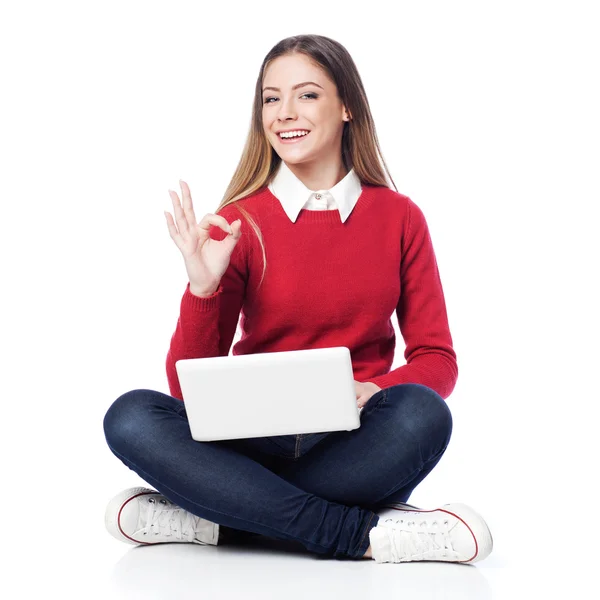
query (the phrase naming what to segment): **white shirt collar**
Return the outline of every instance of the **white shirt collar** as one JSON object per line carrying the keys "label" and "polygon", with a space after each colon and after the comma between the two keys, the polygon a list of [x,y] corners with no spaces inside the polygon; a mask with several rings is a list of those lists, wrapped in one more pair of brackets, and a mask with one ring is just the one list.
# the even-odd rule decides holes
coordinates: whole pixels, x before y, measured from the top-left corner
{"label": "white shirt collar", "polygon": [[352,168],[345,177],[329,190],[319,190],[313,191],[306,187],[302,181],[296,177],[284,161],[281,161],[280,166],[276,175],[269,185],[269,190],[280,202],[291,221],[295,222],[301,209],[317,194],[328,195],[328,200],[332,200],[331,205],[339,210],[342,223],[344,223],[352,211],[362,191],[361,181]]}

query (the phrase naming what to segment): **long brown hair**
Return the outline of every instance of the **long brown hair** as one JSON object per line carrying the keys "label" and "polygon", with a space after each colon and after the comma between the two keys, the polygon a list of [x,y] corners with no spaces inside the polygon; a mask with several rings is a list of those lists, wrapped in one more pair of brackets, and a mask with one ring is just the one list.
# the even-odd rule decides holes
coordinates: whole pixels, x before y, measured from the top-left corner
{"label": "long brown hair", "polygon": [[[362,184],[389,187],[385,175],[386,171],[394,188],[398,191],[381,153],[374,122],[360,75],[351,56],[341,44],[330,38],[318,35],[299,35],[283,39],[270,50],[264,59],[256,82],[251,124],[241,158],[216,213],[226,206],[253,194],[271,183],[282,160],[274,151],[264,132],[262,120],[262,91],[264,74],[270,63],[279,57],[296,54],[303,54],[324,71],[336,85],[339,98],[351,116],[351,121],[345,121],[342,137],[342,161],[347,171],[354,169]],[[266,268],[266,259],[263,239],[258,226],[245,209],[239,204],[238,209],[250,223],[260,241],[263,257],[263,279]]]}

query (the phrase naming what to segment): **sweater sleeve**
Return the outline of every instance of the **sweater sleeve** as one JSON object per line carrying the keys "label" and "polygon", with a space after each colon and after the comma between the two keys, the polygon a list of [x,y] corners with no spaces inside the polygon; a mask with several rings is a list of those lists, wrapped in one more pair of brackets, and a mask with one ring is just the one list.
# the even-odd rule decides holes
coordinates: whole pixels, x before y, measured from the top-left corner
{"label": "sweater sleeve", "polygon": [[404,356],[407,363],[385,374],[368,379],[382,389],[404,383],[417,383],[433,389],[444,399],[448,397],[454,389],[458,375],[458,367],[449,326],[443,290],[435,254],[426,219],[421,209],[409,197],[407,206],[408,211],[402,246],[402,253],[400,273],[401,291],[396,311],[400,330],[406,345]]}
{"label": "sweater sleeve", "polygon": [[[180,303],[180,313],[166,358],[166,371],[170,393],[173,397],[183,400],[175,364],[180,359],[228,356],[236,330],[245,295],[248,276],[247,255],[247,244],[248,228],[243,228],[246,222],[235,208],[228,204],[220,213],[230,224],[238,218],[242,218],[242,236],[233,250],[228,267],[222,278],[218,289],[209,297],[201,298],[191,293],[188,281]],[[220,241],[228,234],[219,227],[212,224],[209,231],[210,238]]]}

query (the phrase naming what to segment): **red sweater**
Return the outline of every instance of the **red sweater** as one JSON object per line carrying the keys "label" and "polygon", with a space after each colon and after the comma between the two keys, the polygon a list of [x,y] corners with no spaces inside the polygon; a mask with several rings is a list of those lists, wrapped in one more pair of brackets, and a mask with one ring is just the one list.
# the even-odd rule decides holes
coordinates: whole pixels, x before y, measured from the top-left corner
{"label": "red sweater", "polygon": [[[338,210],[301,210],[296,223],[291,222],[277,198],[266,187],[219,211],[229,223],[242,218],[242,235],[231,256],[230,263],[215,294],[205,299],[192,294],[187,283],[180,305],[180,313],[166,359],[166,370],[171,396],[183,399],[174,363],[179,359],[228,356],[241,312],[241,338],[232,348],[233,355],[343,346],[350,349],[355,381],[373,382],[382,389],[402,383],[417,383],[429,387],[446,399],[453,391],[458,375],[456,355],[453,349],[442,286],[432,243],[424,213],[410,198],[387,187],[362,185],[363,191],[348,219],[342,224]],[[404,354],[406,364],[390,371],[394,357],[396,338],[391,319],[395,310],[406,347]],[[241,204],[252,216],[262,233],[267,261],[263,287],[258,287],[263,271],[262,251],[253,229],[236,207]],[[227,234],[216,226],[211,226],[210,237],[221,241]]]}

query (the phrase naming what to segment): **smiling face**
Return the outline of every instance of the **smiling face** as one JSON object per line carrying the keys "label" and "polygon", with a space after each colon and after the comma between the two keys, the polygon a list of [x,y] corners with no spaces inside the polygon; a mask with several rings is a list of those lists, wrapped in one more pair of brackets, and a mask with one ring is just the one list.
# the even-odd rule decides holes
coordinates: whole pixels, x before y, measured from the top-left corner
{"label": "smiling face", "polygon": [[[277,154],[288,164],[334,164],[341,163],[341,142],[344,124],[348,119],[347,113],[337,93],[336,86],[324,72],[304,55],[297,54],[277,57],[266,70],[263,78],[262,119],[265,134]],[[282,130],[308,130],[309,134],[292,142],[282,141],[277,132]]]}

